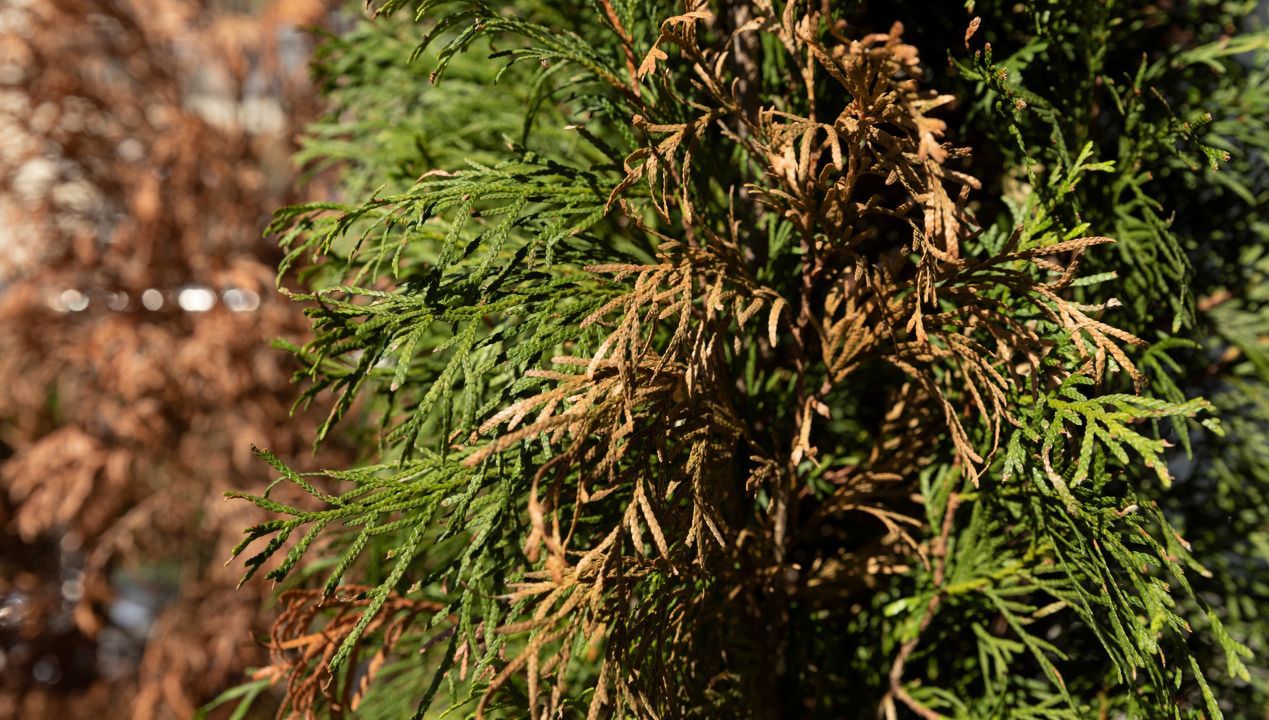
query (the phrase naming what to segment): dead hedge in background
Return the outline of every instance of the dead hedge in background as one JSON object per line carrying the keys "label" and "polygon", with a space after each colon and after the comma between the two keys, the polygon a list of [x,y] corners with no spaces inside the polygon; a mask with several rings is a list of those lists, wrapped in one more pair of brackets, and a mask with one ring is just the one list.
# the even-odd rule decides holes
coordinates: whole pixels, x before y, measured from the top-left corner
{"label": "dead hedge in background", "polygon": [[6,457],[0,470],[0,582],[1,718],[90,717],[185,718],[261,659],[260,587],[235,593],[236,573],[222,565],[244,516],[222,500],[225,489],[256,487],[266,476],[249,455],[253,441],[299,453],[311,443],[312,431],[290,420],[292,364],[267,344],[272,337],[302,335],[303,321],[271,290],[277,252],[260,239],[262,225],[275,205],[293,199],[292,137],[315,107],[305,65],[312,38],[299,28],[322,21],[328,8],[321,1],[293,0],[242,5],[188,0],[3,2],[0,175],[5,181],[0,209],[0,437]]}

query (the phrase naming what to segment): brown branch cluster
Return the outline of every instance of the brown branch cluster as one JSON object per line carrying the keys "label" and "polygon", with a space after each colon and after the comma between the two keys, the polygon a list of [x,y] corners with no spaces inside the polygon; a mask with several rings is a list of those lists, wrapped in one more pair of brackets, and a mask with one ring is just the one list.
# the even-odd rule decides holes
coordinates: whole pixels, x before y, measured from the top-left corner
{"label": "brown branch cluster", "polygon": [[[359,620],[370,601],[365,597],[370,587],[346,585],[337,588],[329,595],[321,590],[289,590],[279,596],[280,610],[273,624],[268,645],[271,664],[255,672],[254,678],[286,683],[286,705],[279,708],[278,717],[318,718],[323,717],[342,718],[356,712],[367,690],[396,650],[403,634],[413,623],[426,620],[443,608],[439,603],[407,599],[393,594],[365,628],[362,645],[371,638],[376,638],[377,649],[369,658],[362,657],[360,644],[352,653],[339,678],[332,677],[328,666],[344,639]],[[434,642],[446,639],[455,631],[451,628],[438,635]]]}
{"label": "brown branch cluster", "polygon": [[[660,36],[639,65],[627,94],[642,105],[630,123],[648,142],[625,160],[626,177],[609,199],[631,226],[658,239],[657,261],[647,265],[604,265],[588,268],[626,289],[584,321],[601,339],[591,355],[555,357],[556,369],[532,371],[555,386],[499,411],[469,441],[488,440],[467,461],[474,464],[532,438],[545,437],[553,455],[536,473],[529,501],[531,531],[523,549],[545,567],[514,588],[510,599],[532,601],[533,617],[500,630],[528,638],[492,683],[485,701],[515,674],[527,674],[530,706],[550,717],[558,708],[576,647],[603,648],[604,659],[590,707],[592,719],[613,702],[654,717],[686,692],[708,693],[733,682],[756,703],[769,701],[786,658],[780,648],[754,648],[753,657],[720,657],[711,644],[741,628],[766,627],[770,637],[780,637],[790,600],[845,613],[854,594],[912,562],[927,562],[929,540],[914,499],[916,473],[944,450],[974,482],[992,461],[1012,417],[1005,398],[1062,375],[1044,360],[1055,344],[1040,335],[1039,322],[1068,331],[1089,375],[1100,378],[1111,360],[1136,377],[1119,344],[1139,341],[1099,322],[1062,296],[1085,250],[1111,240],[1095,236],[1025,250],[1017,233],[1001,252],[983,258],[968,202],[979,181],[954,168],[970,151],[947,142],[945,123],[932,114],[955,99],[922,89],[918,51],[902,41],[902,27],[860,37],[817,14],[755,0],[739,27],[715,16],[706,1],[697,0],[661,25]],[[882,400],[886,413],[864,440],[846,441],[827,429],[843,401],[880,373],[887,379]],[[788,86],[770,92],[804,102],[797,112],[781,102],[754,102],[756,77],[735,77],[756,63],[732,55],[774,45],[786,53]],[[773,217],[789,223],[797,253],[796,277],[774,277],[762,265],[772,250],[763,236]],[[701,166],[720,162],[753,170],[728,187]],[[777,385],[791,388],[783,408],[745,406]],[[679,122],[657,121],[686,106],[695,118]],[[750,351],[759,388],[740,373]],[[736,207],[736,198],[750,198],[757,208]],[[851,543],[824,541],[851,532]],[[766,34],[773,42],[738,41]],[[594,517],[620,518],[597,526]]]}
{"label": "brown branch cluster", "polygon": [[[291,199],[290,134],[314,110],[304,64],[285,65],[285,43],[306,43],[296,27],[320,21],[327,9],[320,0],[282,0],[265,4],[256,16],[213,0],[44,0],[5,4],[0,50],[10,74],[0,90],[0,176],[4,177],[0,317],[0,436],[7,457],[0,474],[6,562],[0,564],[0,596],[48,599],[48,612],[24,613],[13,630],[0,628],[10,665],[0,686],[0,718],[106,714],[143,718],[186,717],[261,658],[249,632],[259,621],[260,590],[235,593],[237,571],[220,567],[245,517],[222,498],[224,490],[259,486],[268,474],[250,454],[251,443],[264,441],[284,452],[303,452],[311,440],[288,414],[295,393],[286,356],[268,347],[269,338],[302,335],[304,320],[287,303],[271,301],[276,253],[259,234],[272,208]],[[130,639],[140,647],[139,659],[98,664],[100,633],[123,634],[110,618],[120,568],[136,576],[154,564],[177,563],[182,573],[171,588],[158,588],[152,633]],[[210,312],[182,312],[176,294],[187,285],[251,293],[262,300],[254,311],[234,312],[219,301]],[[61,677],[43,685],[31,675],[39,662],[58,664]],[[87,306],[66,308],[57,298],[75,292]],[[69,647],[51,645],[70,617]],[[143,306],[146,291],[162,293],[162,308]],[[69,572],[80,591],[61,592]],[[36,552],[47,545],[60,549],[50,557]]]}

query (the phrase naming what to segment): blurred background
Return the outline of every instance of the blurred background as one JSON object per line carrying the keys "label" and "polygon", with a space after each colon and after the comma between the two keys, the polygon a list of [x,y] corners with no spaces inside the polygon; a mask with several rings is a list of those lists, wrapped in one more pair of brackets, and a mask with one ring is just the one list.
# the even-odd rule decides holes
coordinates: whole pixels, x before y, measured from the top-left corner
{"label": "blurred background", "polygon": [[[0,454],[0,718],[184,718],[265,660],[258,640],[269,620],[259,613],[267,583],[235,589],[242,567],[224,564],[243,527],[257,521],[248,504],[224,500],[225,490],[262,487],[269,469],[250,454],[253,441],[285,455],[306,454],[314,421],[287,417],[295,396],[287,354],[269,348],[270,338],[298,338],[304,318],[274,290],[275,248],[260,235],[273,209],[295,199],[294,138],[317,106],[306,68],[317,28],[336,23],[329,0],[0,0]],[[340,463],[338,442],[314,462]]]}

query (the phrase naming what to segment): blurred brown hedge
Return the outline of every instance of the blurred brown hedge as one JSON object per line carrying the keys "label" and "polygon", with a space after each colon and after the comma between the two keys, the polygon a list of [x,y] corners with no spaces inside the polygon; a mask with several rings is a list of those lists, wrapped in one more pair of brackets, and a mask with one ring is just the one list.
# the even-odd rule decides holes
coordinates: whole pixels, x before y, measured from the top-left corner
{"label": "blurred brown hedge", "polygon": [[306,451],[314,422],[291,422],[290,358],[268,346],[270,337],[296,338],[304,326],[297,312],[272,289],[276,253],[259,233],[272,209],[293,198],[292,137],[315,107],[305,68],[311,37],[302,27],[321,23],[329,11],[324,0],[1,0],[0,7],[0,432],[0,718],[87,717],[99,711],[110,717],[183,718],[264,659],[259,646],[263,585],[234,592],[240,569],[222,565],[241,528],[257,520],[241,505],[223,500],[226,489],[261,487],[268,468],[250,455],[253,441],[289,455]]}

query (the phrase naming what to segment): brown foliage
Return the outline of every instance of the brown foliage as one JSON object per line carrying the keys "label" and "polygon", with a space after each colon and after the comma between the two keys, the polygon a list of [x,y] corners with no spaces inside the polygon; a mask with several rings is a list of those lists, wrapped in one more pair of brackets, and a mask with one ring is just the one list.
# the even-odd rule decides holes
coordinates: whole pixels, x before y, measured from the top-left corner
{"label": "brown foliage", "polygon": [[[286,682],[286,706],[280,708],[278,717],[301,717],[306,719],[329,716],[337,719],[356,711],[366,691],[395,649],[398,640],[411,625],[443,609],[440,603],[390,596],[365,629],[364,637],[379,636],[378,648],[363,666],[358,660],[357,651],[342,672],[346,675],[342,682],[332,682],[328,666],[344,639],[358,622],[370,602],[366,595],[371,588],[363,586],[340,586],[330,595],[320,590],[293,590],[282,593],[279,599],[281,609],[273,624],[269,646],[271,664],[256,673],[255,678]],[[447,639],[452,629],[441,634]]]}
{"label": "brown foliage", "polygon": [[[276,0],[250,16],[211,0],[43,0],[5,4],[0,52],[6,63],[0,148],[5,263],[0,272],[0,438],[9,455],[0,472],[6,560],[0,566],[0,597],[22,609],[0,619],[0,634],[9,664],[0,687],[0,717],[84,716],[98,702],[113,716],[183,717],[262,658],[251,637],[261,590],[234,593],[237,571],[220,567],[244,521],[243,509],[223,501],[224,490],[259,486],[267,475],[249,451],[253,441],[301,454],[310,441],[287,416],[293,396],[287,357],[267,347],[268,338],[297,335],[304,327],[289,304],[272,299],[273,252],[259,234],[267,214],[291,197],[290,135],[312,110],[302,55],[309,42],[296,26],[320,21],[327,9],[321,0]],[[138,662],[101,660],[107,636],[141,643],[139,631],[118,628],[119,572],[136,581],[157,566],[176,576],[156,584],[153,626]],[[236,293],[245,311],[235,312],[220,301],[208,312],[182,312],[176,301],[186,285]],[[33,668],[43,661],[60,672],[33,681]],[[158,291],[163,307],[149,310]]]}
{"label": "brown foliage", "polygon": [[[586,372],[530,371],[557,384],[496,414],[468,440],[491,439],[466,459],[471,466],[524,440],[545,435],[557,452],[536,474],[527,506],[532,529],[524,548],[531,562],[545,555],[545,570],[530,574],[511,597],[534,602],[533,619],[501,628],[504,633],[530,633],[524,649],[494,678],[481,709],[513,675],[527,674],[529,706],[557,712],[575,638],[607,646],[589,717],[614,701],[650,717],[682,700],[680,691],[703,692],[732,678],[775,678],[781,651],[756,649],[751,658],[719,658],[701,627],[732,634],[744,627],[764,627],[772,638],[786,637],[780,609],[793,602],[842,608],[886,573],[902,572],[905,555],[942,567],[938,543],[928,541],[915,498],[917,478],[939,436],[951,436],[960,468],[974,480],[998,452],[1003,426],[1017,422],[1004,402],[1008,392],[1056,379],[1041,361],[1052,347],[992,293],[998,289],[1071,333],[1092,377],[1101,378],[1108,355],[1136,377],[1119,344],[1139,341],[1094,320],[1061,296],[1085,250],[1110,239],[1083,238],[1019,252],[1016,237],[994,257],[976,259],[963,249],[976,233],[966,204],[978,181],[954,168],[970,152],[944,141],[945,123],[931,114],[954,98],[921,89],[918,50],[902,41],[902,28],[854,38],[843,25],[822,33],[822,16],[750,2],[751,19],[733,28],[697,1],[684,14],[664,20],[659,39],[634,72],[626,96],[648,99],[640,84],[663,82],[662,102],[684,103],[671,91],[676,73],[692,78],[697,118],[678,124],[653,124],[654,107],[630,121],[648,142],[625,160],[626,178],[609,199],[630,222],[659,237],[657,264],[594,266],[592,272],[634,282],[584,322],[606,333],[593,357],[555,357],[554,363]],[[890,411],[862,460],[821,469],[813,433],[865,366],[887,366],[903,376],[884,401]],[[731,399],[744,381],[733,377],[724,349],[765,319],[759,363],[797,386],[783,428],[740,419]],[[788,53],[790,96],[808,98],[806,115],[761,105],[745,92],[741,37],[766,32]],[[801,252],[795,296],[762,284],[753,270],[766,242],[742,213],[770,213],[790,220]],[[726,235],[713,229],[719,208],[695,208],[694,157],[733,152],[756,169],[754,182],[723,188],[732,218]],[[654,570],[694,578],[642,594],[638,618],[625,598]],[[621,518],[588,545],[575,545],[575,531],[586,515]],[[682,240],[662,235],[626,190],[644,182],[660,227],[682,228]],[[843,87],[844,108],[819,108],[815,89],[825,76]],[[809,537],[854,534],[835,551],[829,541],[799,558],[792,550]],[[771,499],[761,517],[751,517],[738,497],[761,493]],[[923,712],[902,690],[903,654],[891,674],[895,698]],[[836,490],[820,496],[807,478],[820,470]],[[775,698],[775,688],[742,688],[756,703]],[[700,607],[717,616],[720,603],[729,609],[707,623],[689,618]],[[1020,260],[1052,272],[1052,279],[1038,282]],[[615,501],[625,506],[608,514],[594,509]],[[859,522],[826,521],[851,512]]]}

